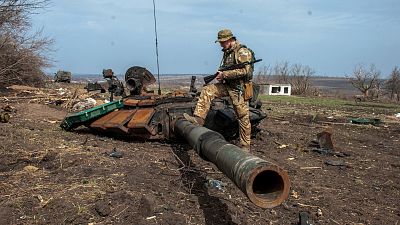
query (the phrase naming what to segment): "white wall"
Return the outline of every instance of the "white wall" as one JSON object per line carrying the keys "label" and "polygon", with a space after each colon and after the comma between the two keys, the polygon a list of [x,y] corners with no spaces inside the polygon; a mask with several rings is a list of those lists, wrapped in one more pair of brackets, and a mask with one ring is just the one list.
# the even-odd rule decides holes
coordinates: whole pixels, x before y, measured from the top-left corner
{"label": "white wall", "polygon": [[264,92],[268,95],[291,95],[291,85],[283,84],[273,84],[269,85],[266,85],[266,92]]}

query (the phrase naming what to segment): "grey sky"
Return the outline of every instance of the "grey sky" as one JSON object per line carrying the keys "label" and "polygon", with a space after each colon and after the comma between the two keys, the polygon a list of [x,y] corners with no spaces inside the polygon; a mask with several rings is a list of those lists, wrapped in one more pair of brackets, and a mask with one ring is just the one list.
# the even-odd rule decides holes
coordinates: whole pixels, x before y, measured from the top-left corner
{"label": "grey sky", "polygon": [[[374,63],[385,77],[396,65],[400,67],[400,0],[383,0],[379,1],[365,0],[332,0],[328,1],[316,0],[264,0],[230,1],[200,0],[193,1],[183,0],[156,0],[160,63],[160,73],[175,73],[200,74],[213,73],[218,66],[221,55],[220,47],[214,43],[217,31],[223,28],[230,28],[241,42],[252,48],[258,58],[262,58],[263,62],[258,67],[279,62],[299,63],[313,67],[318,75],[332,75],[339,76],[352,73],[355,65]],[[103,68],[113,68],[116,73],[124,73],[130,66],[137,65],[146,67],[156,74],[155,45],[152,0],[54,0],[51,7],[45,12],[35,16],[34,23],[37,28],[44,27],[44,34],[54,38],[56,51],[50,56],[56,61],[51,71],[62,69],[69,70],[75,73],[100,73]]]}

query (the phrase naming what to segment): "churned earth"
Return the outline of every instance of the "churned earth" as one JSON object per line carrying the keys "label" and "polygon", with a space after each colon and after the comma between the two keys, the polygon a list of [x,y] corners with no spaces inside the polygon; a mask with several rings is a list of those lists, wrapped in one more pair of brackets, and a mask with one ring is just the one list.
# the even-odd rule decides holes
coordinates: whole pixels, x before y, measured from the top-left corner
{"label": "churned earth", "polygon": [[[45,101],[31,101],[35,98],[10,98],[15,92],[2,93],[0,108],[11,106],[11,120],[7,123],[0,123],[0,224],[216,224],[298,224],[300,212],[307,212],[313,224],[398,224],[400,219],[399,201],[400,197],[400,125],[392,109],[366,104],[358,106],[351,105],[343,107],[317,106],[281,101],[264,100],[264,109],[269,116],[260,125],[261,131],[252,141],[252,154],[285,168],[290,176],[291,188],[289,198],[281,205],[272,209],[262,209],[252,204],[240,190],[212,164],[200,158],[184,141],[140,142],[133,140],[122,140],[96,134],[83,126],[73,132],[63,131],[59,126],[68,110]],[[331,130],[336,151],[342,153],[340,157],[316,153],[309,144],[318,134],[327,129]],[[349,124],[346,119],[350,116],[380,118],[384,123],[378,126]],[[223,190],[206,187],[205,182],[211,179],[221,181],[224,185]],[[108,156],[115,149],[123,154],[122,159]]]}

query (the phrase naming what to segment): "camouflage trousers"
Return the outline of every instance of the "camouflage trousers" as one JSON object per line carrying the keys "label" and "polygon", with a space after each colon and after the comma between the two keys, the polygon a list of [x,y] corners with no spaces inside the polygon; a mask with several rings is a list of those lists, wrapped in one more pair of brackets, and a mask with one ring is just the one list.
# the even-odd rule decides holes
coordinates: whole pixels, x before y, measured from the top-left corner
{"label": "camouflage trousers", "polygon": [[244,101],[243,97],[238,90],[232,88],[225,84],[221,83],[217,83],[215,84],[210,84],[204,87],[201,93],[194,112],[194,115],[205,119],[207,115],[211,105],[212,99],[216,98],[228,96],[231,98],[234,109],[238,118],[239,124],[239,128],[240,144],[246,148],[250,148],[251,132],[251,126],[249,116],[249,110],[248,101]]}

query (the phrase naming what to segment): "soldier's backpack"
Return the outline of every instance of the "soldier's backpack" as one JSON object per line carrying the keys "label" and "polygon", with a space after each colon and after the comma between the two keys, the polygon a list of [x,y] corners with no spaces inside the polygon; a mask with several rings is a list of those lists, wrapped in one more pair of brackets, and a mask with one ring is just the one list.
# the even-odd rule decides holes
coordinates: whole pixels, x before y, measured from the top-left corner
{"label": "soldier's backpack", "polygon": [[[248,48],[246,45],[240,44],[240,46],[237,51],[236,53],[237,55],[237,53],[241,48],[245,48],[249,50],[251,52],[252,56],[252,57],[251,61],[255,61],[256,60],[255,55],[252,49]],[[252,71],[251,71],[246,78],[246,81],[249,81],[253,79],[254,65],[255,64],[251,64]]]}

